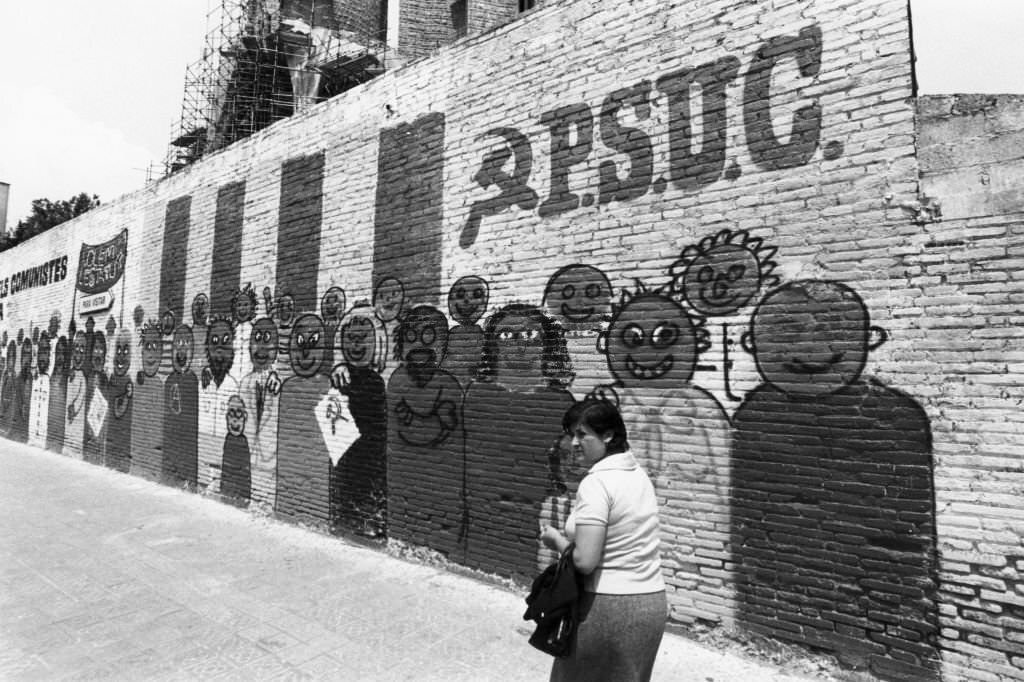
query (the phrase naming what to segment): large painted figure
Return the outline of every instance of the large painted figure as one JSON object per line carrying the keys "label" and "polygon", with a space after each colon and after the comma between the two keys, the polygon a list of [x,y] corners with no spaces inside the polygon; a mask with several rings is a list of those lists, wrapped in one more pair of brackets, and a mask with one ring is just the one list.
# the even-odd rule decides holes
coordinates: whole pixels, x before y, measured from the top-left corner
{"label": "large painted figure", "polygon": [[462,560],[465,534],[463,438],[460,408],[462,389],[455,377],[440,368],[446,351],[448,326],[446,317],[433,306],[416,306],[402,314],[395,336],[395,352],[401,363],[391,376],[387,386],[387,452],[388,528],[389,537],[433,548],[454,560]]}
{"label": "large painted figure", "polygon": [[51,345],[48,331],[43,331],[39,334],[36,346],[36,376],[32,384],[32,390],[28,440],[29,444],[42,448],[46,447],[49,421],[49,403],[51,388],[50,366],[51,362]]}
{"label": "large painted figure", "polygon": [[[60,336],[55,343],[54,352],[54,364],[50,378],[50,393],[46,437],[46,449],[55,452],[62,452],[64,444],[66,424],[67,420],[66,409],[68,386],[71,370],[71,350],[66,336]],[[74,336],[74,329],[69,331]]]}
{"label": "large painted figure", "polygon": [[24,443],[28,441],[33,378],[32,373],[32,343],[29,337],[23,336],[19,345],[18,360],[18,371],[14,379],[14,387],[11,408],[12,413],[8,437],[12,440]]}
{"label": "large painted figure", "polygon": [[106,371],[106,337],[102,331],[95,331],[90,334],[91,342],[89,356],[86,363],[87,370],[85,436],[83,455],[86,460],[92,463],[105,464],[106,423],[109,410],[109,381]]}
{"label": "large painted figure", "polygon": [[226,431],[223,442],[222,473],[220,491],[222,495],[239,500],[249,500],[251,496],[251,455],[248,439],[245,432],[247,419],[246,408],[241,398],[235,394],[229,397],[227,409],[225,413]]}
{"label": "large painted figure", "polygon": [[488,283],[480,277],[470,275],[459,278],[451,287],[448,298],[449,314],[457,324],[449,330],[447,352],[444,359],[443,368],[457,378],[464,388],[476,377],[483,348],[483,329],[478,323],[486,311],[489,297]]}
{"label": "large painted figure", "polygon": [[543,306],[546,314],[560,324],[565,333],[566,342],[574,374],[571,390],[577,399],[581,399],[597,387],[609,383],[610,379],[604,356],[598,347],[598,340],[611,315],[612,301],[612,287],[605,273],[591,265],[575,264],[561,268],[550,277],[544,293]]}
{"label": "large painted figure", "polygon": [[[372,303],[379,321],[383,323],[387,333],[388,345],[384,357],[399,359],[399,354],[396,348],[400,341],[397,336],[401,316],[405,308],[405,290],[403,284],[398,279],[391,277],[385,277],[378,282],[374,290]],[[395,363],[388,363],[382,371],[382,377],[386,384],[395,368]]]}
{"label": "large painted figure", "polygon": [[197,450],[199,401],[198,396],[198,380],[191,368],[194,351],[194,342],[191,329],[186,325],[180,325],[173,331],[172,348],[172,361],[173,371],[168,377],[164,385],[163,403],[164,407],[162,477],[165,482],[174,485],[196,486],[198,477],[198,454]]}
{"label": "large painted figure", "polygon": [[152,479],[160,479],[163,472],[163,435],[165,415],[164,396],[164,385],[159,375],[163,354],[163,337],[160,324],[155,320],[150,320],[142,325],[138,340],[141,369],[137,372],[134,393],[131,433],[132,453],[131,472]]}
{"label": "large painted figure", "polygon": [[553,438],[562,433],[562,416],[575,401],[566,388],[572,378],[562,330],[535,306],[514,303],[498,310],[487,322],[479,377],[467,389],[463,408],[466,438],[467,564],[491,572],[528,578],[536,571],[537,529],[547,491],[549,468],[548,451]]}
{"label": "large painted figure", "polygon": [[718,401],[705,389],[691,382],[699,353],[704,346],[698,317],[694,318],[662,289],[648,290],[639,282],[635,291],[624,290],[620,303],[616,306],[604,340],[609,372],[615,377],[621,412],[627,425],[630,444],[639,461],[645,465],[661,499],[666,540],[662,548],[663,558],[679,567],[697,586],[673,600],[692,616],[709,617],[731,603],[732,593],[727,573],[730,562],[728,554],[729,468],[730,424]]}
{"label": "large painted figure", "polygon": [[246,285],[235,293],[231,302],[231,321],[234,331],[233,341],[232,364],[229,372],[236,384],[244,377],[252,371],[249,349],[249,345],[258,303],[256,293],[251,283]]}
{"label": "large painted figure", "polygon": [[113,374],[108,385],[109,415],[107,424],[105,449],[107,466],[122,472],[130,472],[132,459],[132,430],[134,385],[130,375],[132,352],[132,338],[129,330],[121,328],[115,336]]}
{"label": "large painted figure", "polygon": [[87,383],[85,371],[85,367],[87,360],[88,348],[86,332],[79,329],[74,334],[71,355],[71,362],[72,370],[67,387],[65,415],[66,419],[64,431],[63,451],[65,455],[78,459],[83,458],[83,447],[85,435],[86,403],[86,395]]}
{"label": "large painted figure", "polygon": [[324,347],[325,351],[324,371],[330,372],[340,361],[335,358],[335,351],[338,346],[337,334],[342,318],[346,311],[347,298],[343,289],[337,286],[332,286],[325,293],[321,300],[320,309],[325,331]]}
{"label": "large painted figure", "polygon": [[198,484],[203,488],[215,492],[219,490],[222,470],[222,456],[226,432],[228,404],[229,399],[238,394],[238,384],[232,373],[235,346],[233,323],[229,318],[216,316],[208,324],[204,346],[207,363],[202,372],[199,393],[198,467]]}
{"label": "large painted figure", "polygon": [[275,511],[282,516],[326,527],[330,521],[330,486],[331,462],[316,415],[317,406],[330,389],[330,379],[322,373],[324,327],[318,315],[304,314],[297,318],[291,328],[288,350],[292,374],[281,387],[277,450],[277,490]]}
{"label": "large painted figure", "polygon": [[[805,280],[790,283],[768,294],[759,304],[743,344],[753,355],[764,383],[748,394],[734,417],[735,439],[732,461],[732,512],[734,557],[742,623],[757,630],[768,619],[780,625],[773,632],[834,652],[849,662],[858,662],[884,678],[933,679],[938,671],[934,501],[930,425],[922,408],[908,396],[862,374],[870,352],[887,340],[883,329],[870,325],[866,305],[855,291],[838,282]],[[904,634],[899,637],[878,637],[894,627]]]}
{"label": "large painted figure", "polygon": [[280,381],[274,369],[278,354],[278,329],[276,323],[268,317],[261,317],[254,323],[249,344],[252,371],[242,379],[239,389],[239,395],[247,413],[246,435],[251,457],[251,500],[271,507],[275,504],[277,480],[277,447]]}
{"label": "large painted figure", "polygon": [[369,305],[357,305],[340,320],[338,334],[341,369],[334,374],[342,377],[338,388],[347,399],[347,407],[360,436],[344,453],[334,467],[335,525],[372,537],[382,537],[385,531],[387,494],[386,465],[387,422],[385,385],[380,373],[386,363],[384,355],[387,347],[386,330]]}

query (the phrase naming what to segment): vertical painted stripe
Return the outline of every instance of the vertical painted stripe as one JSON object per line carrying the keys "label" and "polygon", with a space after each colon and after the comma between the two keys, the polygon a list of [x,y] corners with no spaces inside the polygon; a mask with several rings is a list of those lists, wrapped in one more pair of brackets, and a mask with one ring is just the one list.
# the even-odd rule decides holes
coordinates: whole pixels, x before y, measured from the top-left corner
{"label": "vertical painted stripe", "polygon": [[214,231],[210,292],[210,313],[229,315],[232,298],[238,290],[240,285],[241,254],[245,191],[245,182],[241,181],[222,186],[218,191]]}
{"label": "vertical painted stripe", "polygon": [[317,285],[322,218],[324,155],[321,153],[287,160],[282,167],[281,190],[277,250],[277,289],[282,294],[289,294],[293,297],[296,313],[318,311]]}
{"label": "vertical painted stripe", "polygon": [[431,113],[413,121],[380,132],[375,222],[373,281],[374,287],[384,277],[395,277],[404,284],[407,304],[440,304],[444,146],[445,120],[442,113]]}
{"label": "vertical painted stripe", "polygon": [[173,312],[177,325],[183,322],[187,252],[190,224],[191,196],[184,196],[170,201],[167,205],[165,219],[163,247],[160,277],[160,313]]}

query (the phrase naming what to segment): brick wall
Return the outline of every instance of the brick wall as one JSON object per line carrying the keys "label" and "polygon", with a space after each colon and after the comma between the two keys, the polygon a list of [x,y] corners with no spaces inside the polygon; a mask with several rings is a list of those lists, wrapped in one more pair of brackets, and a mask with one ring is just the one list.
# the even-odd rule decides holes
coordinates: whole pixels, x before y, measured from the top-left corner
{"label": "brick wall", "polygon": [[[1,297],[9,367],[34,348],[48,372],[28,385],[32,372],[9,372],[0,389],[4,432],[75,456],[272,509],[279,516],[342,532],[426,545],[465,565],[524,579],[547,559],[536,540],[539,521],[562,523],[578,474],[558,439],[565,408],[595,391],[620,402],[633,447],[655,481],[661,508],[663,561],[673,621],[684,626],[735,628],[831,652],[886,679],[1009,678],[1020,675],[1017,578],[1020,542],[1017,396],[1022,368],[1014,363],[1021,229],[1011,218],[930,224],[913,208],[920,198],[906,8],[902,0],[741,3],[638,1],[628,7],[577,1],[540,8],[510,25],[466,40],[294,117],[139,192],[106,205],[0,256],[0,278],[57,261],[59,272]],[[80,269],[101,281],[118,273],[116,237],[127,229],[127,251],[111,302],[75,289]]]}

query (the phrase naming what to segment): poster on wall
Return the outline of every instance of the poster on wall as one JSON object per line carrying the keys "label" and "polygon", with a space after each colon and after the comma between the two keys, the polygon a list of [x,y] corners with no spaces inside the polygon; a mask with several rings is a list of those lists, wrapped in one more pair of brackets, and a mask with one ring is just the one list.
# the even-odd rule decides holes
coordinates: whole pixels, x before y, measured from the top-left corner
{"label": "poster on wall", "polygon": [[113,287],[123,277],[126,260],[128,229],[123,229],[117,236],[100,244],[82,244],[79,260],[76,289],[79,296],[78,307],[79,314],[86,315],[111,309],[114,303]]}

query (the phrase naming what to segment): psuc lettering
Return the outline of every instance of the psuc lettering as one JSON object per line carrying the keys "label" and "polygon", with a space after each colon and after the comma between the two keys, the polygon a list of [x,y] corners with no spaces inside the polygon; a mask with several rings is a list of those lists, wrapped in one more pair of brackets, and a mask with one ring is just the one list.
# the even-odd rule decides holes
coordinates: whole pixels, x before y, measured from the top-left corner
{"label": "psuc lettering", "polygon": [[[573,193],[569,180],[572,168],[587,161],[594,149],[596,126],[603,146],[628,158],[629,171],[623,175],[618,163],[607,159],[598,165],[597,204],[638,199],[652,189],[663,192],[669,183],[679,191],[694,192],[722,178],[736,179],[742,171],[737,165],[726,167],[727,86],[740,76],[740,60],[731,55],[698,66],[680,69],[657,78],[653,85],[649,79],[607,94],[596,114],[587,103],[570,104],[541,114],[539,122],[550,130],[550,180],[544,200],[528,183],[533,164],[533,150],[529,138],[514,127],[491,128],[485,135],[503,138],[505,146],[487,153],[473,179],[482,189],[500,189],[498,194],[474,203],[459,239],[464,249],[475,243],[482,219],[515,207],[525,210],[536,209],[541,219],[593,204],[595,197]],[[813,25],[799,31],[798,35],[774,37],[763,43],[752,58],[743,78],[742,117],[749,155],[759,167],[768,170],[798,167],[807,164],[820,146],[822,109],[816,101],[794,111],[788,141],[782,143],[772,127],[771,76],[777,64],[786,59],[794,59],[803,78],[815,77],[821,68],[822,38],[820,27]],[[652,141],[647,131],[621,123],[620,113],[630,107],[637,120],[648,120],[655,91],[668,106],[669,179],[654,178]],[[690,101],[696,87],[701,95],[700,145],[695,145]],[[842,144],[834,141],[825,147],[825,157],[832,159],[842,155]],[[511,158],[511,170],[504,169]]]}

